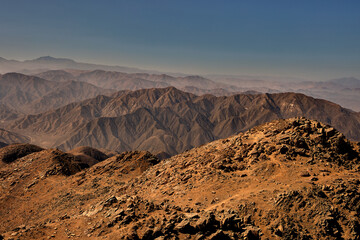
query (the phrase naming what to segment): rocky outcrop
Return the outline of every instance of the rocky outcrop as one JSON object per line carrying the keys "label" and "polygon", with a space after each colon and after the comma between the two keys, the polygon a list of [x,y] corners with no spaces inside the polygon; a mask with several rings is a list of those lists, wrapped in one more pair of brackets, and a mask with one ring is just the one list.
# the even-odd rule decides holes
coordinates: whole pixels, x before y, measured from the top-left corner
{"label": "rocky outcrop", "polygon": [[[0,226],[0,233],[6,237],[17,237],[21,239],[57,238],[128,239],[333,239],[359,239],[360,192],[359,188],[360,144],[348,140],[333,127],[305,118],[290,119],[273,121],[232,137],[215,141],[163,160],[145,151],[130,151],[105,159],[90,167],[82,169],[73,155],[53,149],[32,153],[7,164],[0,165],[1,188],[0,197],[0,213],[4,220]],[[23,201],[27,201],[26,209],[22,209]]]}
{"label": "rocky outcrop", "polygon": [[0,160],[5,163],[10,163],[14,161],[19,158],[23,157],[32,153],[41,151],[44,150],[40,147],[30,144],[12,144],[14,145],[9,145],[5,147],[3,147],[0,151]]}

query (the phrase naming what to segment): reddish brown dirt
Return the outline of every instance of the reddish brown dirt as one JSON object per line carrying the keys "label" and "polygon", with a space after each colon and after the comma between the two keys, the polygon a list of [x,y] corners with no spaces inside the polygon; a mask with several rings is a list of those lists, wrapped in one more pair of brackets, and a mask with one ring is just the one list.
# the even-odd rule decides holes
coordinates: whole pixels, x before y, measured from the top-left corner
{"label": "reddish brown dirt", "polygon": [[8,239],[62,239],[66,238],[83,239],[356,239],[360,236],[360,225],[359,221],[360,207],[359,143],[350,142],[332,127],[302,118],[275,121],[256,127],[242,134],[213,142],[161,161],[147,152],[128,152],[109,158],[86,169],[81,169],[70,155],[57,150],[46,150],[30,154],[10,163],[1,165],[0,212],[3,220],[0,224],[0,232]]}

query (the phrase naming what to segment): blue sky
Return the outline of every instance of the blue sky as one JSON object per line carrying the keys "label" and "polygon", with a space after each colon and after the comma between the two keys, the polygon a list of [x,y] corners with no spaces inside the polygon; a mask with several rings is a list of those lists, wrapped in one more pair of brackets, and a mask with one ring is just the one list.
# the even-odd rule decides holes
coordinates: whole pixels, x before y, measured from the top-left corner
{"label": "blue sky", "polygon": [[166,71],[203,74],[210,73],[245,75],[295,77],[313,80],[321,80],[345,76],[354,76],[360,78],[360,0],[304,0],[300,1],[282,0],[231,0],[223,1],[183,0],[179,1],[165,0],[138,1],[46,0],[2,0],[0,12],[0,56],[10,59],[30,59],[46,55],[71,58],[79,61],[136,67]]}

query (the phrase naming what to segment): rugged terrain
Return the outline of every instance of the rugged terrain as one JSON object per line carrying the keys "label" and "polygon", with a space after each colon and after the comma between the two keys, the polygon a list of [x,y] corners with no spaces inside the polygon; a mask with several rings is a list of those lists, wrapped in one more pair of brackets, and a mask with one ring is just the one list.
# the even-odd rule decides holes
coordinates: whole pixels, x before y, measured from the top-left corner
{"label": "rugged terrain", "polygon": [[295,82],[291,77],[280,79],[267,76],[241,76],[209,75],[204,77],[198,76],[186,76],[185,74],[173,73],[166,74],[155,71],[117,66],[111,66],[83,63],[77,62],[71,59],[59,58],[45,56],[40,58],[24,61],[8,60],[0,57],[0,73],[16,72],[34,75],[52,81],[79,81],[90,82],[95,85],[104,88],[110,88],[118,90],[133,90],[145,88],[164,87],[173,86],[185,91],[200,95],[205,94],[211,94],[219,96],[225,96],[243,92],[253,91],[265,93],[292,92],[302,93],[315,98],[320,98],[337,103],[344,107],[356,111],[360,111],[360,80],[352,77],[347,77],[325,81],[319,81],[315,79],[304,80],[297,78]]}
{"label": "rugged terrain", "polygon": [[212,80],[235,86],[235,89],[241,89],[242,92],[247,91],[256,91],[266,93],[291,92],[302,93],[312,97],[324,99],[339,104],[344,107],[356,111],[360,111],[360,80],[353,77],[348,77],[323,81],[315,81],[296,79],[282,79],[270,78],[270,79],[259,77],[260,78],[252,77],[240,77],[213,76],[209,76]]}
{"label": "rugged terrain", "polygon": [[29,142],[30,140],[30,139],[22,135],[8,131],[4,129],[0,128],[0,141],[6,143],[10,144],[15,143],[22,143]]}
{"label": "rugged terrain", "polygon": [[[127,152],[108,158],[103,157],[94,165],[81,163],[75,155],[54,149],[43,150],[32,145],[11,145],[0,149],[1,166],[0,213],[3,219],[0,225],[0,231],[6,239],[46,239],[50,238],[103,239],[358,239],[360,235],[359,207],[360,195],[359,189],[360,179],[360,144],[348,140],[333,127],[303,118],[292,118],[267,123],[226,139],[218,140],[161,161],[148,152]],[[90,154],[92,159],[103,155],[93,149],[80,148],[73,153]],[[12,155],[17,148],[22,154],[5,161],[3,156]]]}
{"label": "rugged terrain", "polygon": [[302,93],[315,98],[319,98],[334,102],[344,107],[356,111],[360,111],[360,80],[355,78],[343,78],[324,81],[309,81],[299,80],[295,81],[287,80],[263,80],[255,78],[240,78],[212,77],[208,78],[197,76],[176,77],[165,74],[132,73],[118,72],[113,72],[101,70],[89,71],[57,70],[53,70],[37,74],[38,77],[53,81],[84,81],[103,88],[110,88],[120,90],[133,90],[146,88],[163,87],[172,86],[184,91],[193,93],[197,95],[210,94],[218,96],[227,96],[247,92],[268,93],[291,92]]}
{"label": "rugged terrain", "polygon": [[110,149],[118,151],[145,150],[155,153],[162,152],[173,155],[220,138],[224,138],[239,132],[245,131],[255,126],[272,120],[300,116],[318,120],[334,126],[352,140],[359,140],[360,132],[360,114],[343,108],[333,103],[299,94],[293,93],[267,94],[241,94],[229,96],[218,97],[211,95],[197,96],[172,87],[156,89],[146,89],[134,91],[121,91],[109,97],[102,96],[76,103],[72,103],[63,107],[35,115],[28,115],[12,122],[8,129],[31,138],[31,143],[46,147],[57,147],[67,150],[81,146],[87,146]]}

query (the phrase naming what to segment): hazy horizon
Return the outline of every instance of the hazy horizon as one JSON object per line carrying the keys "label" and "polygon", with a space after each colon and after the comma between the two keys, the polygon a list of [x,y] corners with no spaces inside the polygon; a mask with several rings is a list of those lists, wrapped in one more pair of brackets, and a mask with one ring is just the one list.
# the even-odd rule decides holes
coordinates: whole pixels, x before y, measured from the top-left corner
{"label": "hazy horizon", "polygon": [[104,2],[90,1],[47,1],[41,0],[34,2],[4,0],[2,6],[2,13],[0,17],[0,56],[8,59],[27,60],[49,55],[58,58],[69,58],[81,62],[109,65],[114,65],[169,72],[205,75],[209,74],[271,77],[288,78],[319,81],[343,77],[360,77],[360,1],[307,1],[295,2],[283,1],[231,1],[226,4],[220,1],[183,1],[179,2],[157,1],[146,2],[108,1]]}

